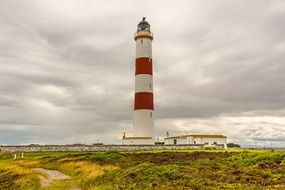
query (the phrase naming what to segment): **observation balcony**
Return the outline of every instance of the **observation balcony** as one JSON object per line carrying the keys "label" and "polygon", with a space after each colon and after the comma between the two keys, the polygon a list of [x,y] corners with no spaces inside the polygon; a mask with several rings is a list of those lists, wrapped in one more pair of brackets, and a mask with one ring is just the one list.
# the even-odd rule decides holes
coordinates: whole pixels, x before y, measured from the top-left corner
{"label": "observation balcony", "polygon": [[151,31],[143,30],[138,30],[134,35],[135,42],[137,39],[143,38],[147,38],[148,39],[153,40],[153,33],[149,32]]}

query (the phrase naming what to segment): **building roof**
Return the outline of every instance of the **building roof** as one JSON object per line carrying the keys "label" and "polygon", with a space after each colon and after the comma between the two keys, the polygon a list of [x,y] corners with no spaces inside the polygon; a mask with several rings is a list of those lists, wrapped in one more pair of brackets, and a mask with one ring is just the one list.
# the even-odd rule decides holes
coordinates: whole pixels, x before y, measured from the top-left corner
{"label": "building roof", "polygon": [[123,137],[123,141],[125,139],[131,140],[132,139],[152,139],[152,137]]}
{"label": "building roof", "polygon": [[145,19],[147,18],[145,17],[144,16],[142,21],[140,21],[140,22],[137,26],[139,31],[140,30],[150,29],[150,25]]}
{"label": "building roof", "polygon": [[222,135],[202,135],[196,134],[198,135],[190,135],[197,138],[226,138],[226,136]]}
{"label": "building roof", "polygon": [[218,135],[202,134],[194,134],[190,135],[183,135],[177,136],[167,137],[163,139],[184,139],[188,137],[199,138],[226,138],[226,136],[222,135]]}

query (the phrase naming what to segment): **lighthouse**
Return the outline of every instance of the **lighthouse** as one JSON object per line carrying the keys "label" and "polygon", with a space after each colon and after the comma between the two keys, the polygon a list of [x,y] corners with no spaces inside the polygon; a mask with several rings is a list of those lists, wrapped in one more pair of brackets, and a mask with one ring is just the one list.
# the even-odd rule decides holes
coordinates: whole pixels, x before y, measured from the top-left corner
{"label": "lighthouse", "polygon": [[133,137],[129,137],[123,136],[123,144],[154,144],[154,107],[153,84],[153,75],[152,52],[152,45],[153,35],[150,29],[150,24],[147,22],[145,17],[141,20],[137,26],[137,30],[135,33],[134,38],[136,45],[135,73],[135,81],[134,104],[134,118]]}

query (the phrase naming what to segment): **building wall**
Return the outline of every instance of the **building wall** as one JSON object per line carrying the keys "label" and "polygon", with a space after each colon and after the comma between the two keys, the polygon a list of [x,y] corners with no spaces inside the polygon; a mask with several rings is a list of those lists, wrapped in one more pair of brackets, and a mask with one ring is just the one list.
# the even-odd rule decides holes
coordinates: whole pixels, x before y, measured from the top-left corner
{"label": "building wall", "polygon": [[171,145],[175,144],[175,140],[176,140],[176,144],[178,145],[185,144],[190,144],[187,139],[188,138],[182,138],[184,139],[180,138],[176,138],[178,139],[167,139],[163,142],[167,145]]}
{"label": "building wall", "polygon": [[227,142],[226,138],[193,138],[192,140],[194,145],[194,140],[196,144],[203,144],[208,143],[210,145],[214,144],[216,141],[216,144],[227,144]]}
{"label": "building wall", "polygon": [[227,138],[198,138],[190,136],[188,137],[182,138],[178,138],[164,139],[165,145],[173,145],[175,144],[174,142],[176,139],[176,143],[178,145],[188,145],[186,144],[193,145],[203,145],[207,143],[210,145],[213,145],[216,141],[216,145],[217,144],[221,145],[220,144],[224,145],[225,148],[227,148]]}

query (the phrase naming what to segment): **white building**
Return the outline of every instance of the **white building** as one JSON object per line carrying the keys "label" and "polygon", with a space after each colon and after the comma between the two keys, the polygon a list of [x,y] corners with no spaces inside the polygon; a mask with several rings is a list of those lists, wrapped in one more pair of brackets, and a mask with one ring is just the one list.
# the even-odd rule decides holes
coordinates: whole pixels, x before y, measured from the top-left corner
{"label": "white building", "polygon": [[164,138],[164,144],[167,145],[188,145],[186,144],[195,145],[214,146],[218,146],[223,147],[226,149],[227,149],[227,137],[222,135],[208,135],[194,134],[192,135],[185,135],[168,137]]}

